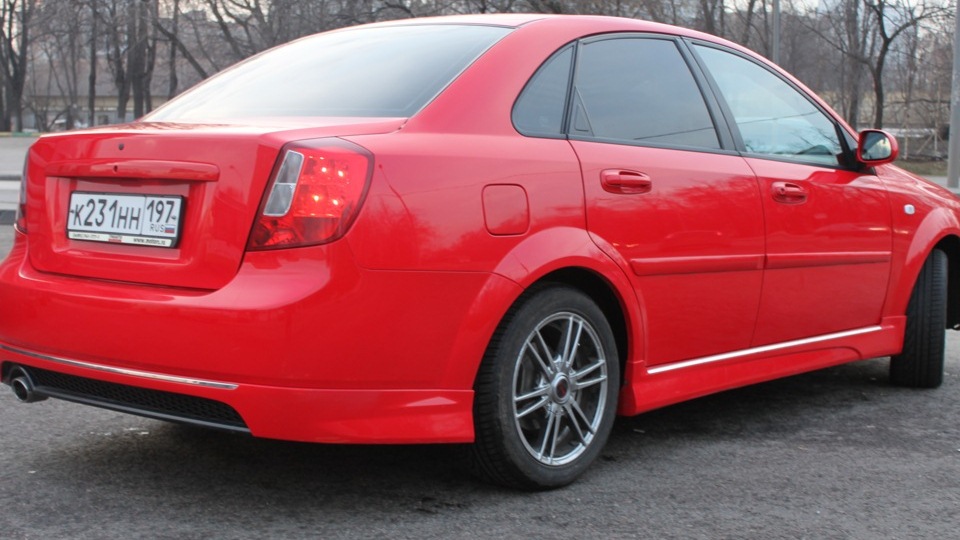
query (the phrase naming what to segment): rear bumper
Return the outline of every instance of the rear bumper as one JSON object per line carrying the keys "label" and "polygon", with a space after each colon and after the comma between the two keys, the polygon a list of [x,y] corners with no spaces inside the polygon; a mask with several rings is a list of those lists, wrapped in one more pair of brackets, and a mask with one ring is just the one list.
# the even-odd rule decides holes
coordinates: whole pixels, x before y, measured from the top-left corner
{"label": "rear bumper", "polygon": [[345,443],[432,443],[469,442],[473,441],[472,410],[473,391],[462,390],[331,390],[235,384],[219,381],[185,380],[149,372],[118,372],[115,368],[53,357],[0,344],[4,382],[9,384],[9,371],[16,366],[22,367],[36,382],[36,391],[42,395],[158,419],[249,433],[259,437],[310,442]]}
{"label": "rear bumper", "polygon": [[[9,309],[0,309],[0,367],[4,376],[16,365],[117,385],[209,400],[233,408],[253,436],[312,442],[391,443],[466,442],[473,440],[472,381],[493,327],[500,315],[477,307],[477,300],[513,296],[517,285],[496,275],[464,272],[389,272],[358,269],[344,244],[250,254],[230,284],[216,291],[197,291],[101,281],[38,272],[27,262],[25,238],[19,235],[9,257],[0,264],[0,297]],[[80,398],[62,393],[58,397],[168,420],[198,423],[181,415],[117,406],[95,397]]]}

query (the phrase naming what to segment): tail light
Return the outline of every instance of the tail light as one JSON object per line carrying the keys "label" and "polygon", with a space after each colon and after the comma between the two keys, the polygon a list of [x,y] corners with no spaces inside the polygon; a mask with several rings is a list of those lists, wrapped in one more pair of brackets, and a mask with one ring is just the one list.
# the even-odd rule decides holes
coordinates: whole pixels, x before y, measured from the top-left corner
{"label": "tail light", "polygon": [[294,142],[287,145],[281,150],[279,165],[273,174],[253,228],[248,245],[249,250],[262,250],[322,244],[338,239],[346,233],[356,216],[364,199],[373,172],[373,156],[364,148],[340,139],[329,138]]}
{"label": "tail light", "polygon": [[15,227],[20,233],[27,234],[26,215],[26,196],[27,168],[25,162],[20,184],[19,200],[16,213]]}

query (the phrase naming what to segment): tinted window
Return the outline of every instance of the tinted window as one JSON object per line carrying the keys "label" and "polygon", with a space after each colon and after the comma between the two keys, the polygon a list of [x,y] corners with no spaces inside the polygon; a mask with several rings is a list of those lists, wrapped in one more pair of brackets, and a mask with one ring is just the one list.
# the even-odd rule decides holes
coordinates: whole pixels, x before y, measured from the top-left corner
{"label": "tinted window", "polygon": [[657,39],[620,38],[594,42],[583,45],[577,69],[576,84],[578,102],[571,130],[572,134],[591,135],[598,138],[623,140],[644,143],[712,148],[720,147],[714,126],[699,88],[674,42]]}
{"label": "tinted window", "polygon": [[822,164],[838,165],[842,156],[842,150],[834,123],[806,97],[779,77],[754,62],[733,54],[709,47],[697,46],[697,50],[712,75],[731,110],[747,151],[756,154],[789,157]]}
{"label": "tinted window", "polygon": [[517,130],[526,135],[557,136],[562,135],[562,123],[566,105],[566,97],[568,89],[571,64],[573,54],[571,46],[552,56],[537,72],[525,88],[518,99],[513,112],[513,121]]}
{"label": "tinted window", "polygon": [[484,51],[507,33],[509,29],[487,26],[414,25],[395,27],[354,29],[312,36],[261,54],[207,81],[173,101],[147,118],[152,121],[226,121],[239,118],[289,116],[362,116],[407,117],[417,112]]}

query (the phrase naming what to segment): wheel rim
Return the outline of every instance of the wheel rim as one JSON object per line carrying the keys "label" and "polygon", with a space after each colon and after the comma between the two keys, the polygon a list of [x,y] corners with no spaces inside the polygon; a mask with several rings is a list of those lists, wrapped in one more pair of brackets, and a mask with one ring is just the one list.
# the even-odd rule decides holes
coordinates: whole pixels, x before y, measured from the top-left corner
{"label": "wheel rim", "polygon": [[517,358],[513,380],[513,411],[516,429],[527,452],[540,463],[551,466],[562,466],[575,460],[587,450],[594,439],[602,421],[607,403],[608,372],[605,352],[596,331],[586,319],[574,313],[561,312],[544,319],[527,337]]}

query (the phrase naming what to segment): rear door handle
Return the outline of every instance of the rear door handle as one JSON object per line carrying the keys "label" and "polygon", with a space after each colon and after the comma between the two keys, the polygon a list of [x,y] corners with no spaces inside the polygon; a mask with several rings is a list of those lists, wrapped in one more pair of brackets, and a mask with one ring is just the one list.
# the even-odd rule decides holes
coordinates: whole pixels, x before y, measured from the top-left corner
{"label": "rear door handle", "polygon": [[641,194],[650,192],[652,189],[652,181],[649,176],[643,173],[635,171],[618,169],[607,169],[600,172],[601,184],[604,190],[611,193],[624,194]]}
{"label": "rear door handle", "polygon": [[798,184],[787,182],[774,182],[772,185],[772,196],[775,201],[786,204],[801,204],[807,201],[808,195],[807,190]]}

